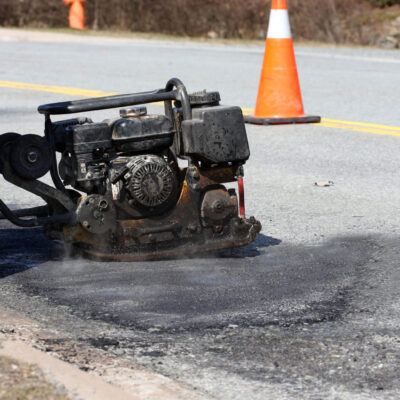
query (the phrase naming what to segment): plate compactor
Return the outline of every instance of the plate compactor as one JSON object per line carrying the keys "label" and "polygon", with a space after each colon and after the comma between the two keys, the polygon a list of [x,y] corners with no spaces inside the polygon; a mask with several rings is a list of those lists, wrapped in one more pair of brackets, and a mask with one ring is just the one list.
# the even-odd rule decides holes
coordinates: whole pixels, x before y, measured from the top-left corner
{"label": "plate compactor", "polygon": [[[11,211],[0,199],[0,217],[22,227],[43,226],[47,237],[71,243],[89,257],[108,260],[131,261],[181,257],[186,255],[247,245],[254,240],[261,229],[260,223],[253,217],[246,219],[244,210],[243,167],[250,154],[242,112],[239,107],[220,105],[220,93],[204,91],[189,95],[180,79],[172,78],[163,89],[141,93],[120,95],[42,105],[37,110],[45,116],[45,135],[6,133],[0,136],[0,172],[7,181],[40,197],[46,202],[45,206]],[[54,122],[50,119],[52,115],[72,114],[121,107],[120,115],[100,122],[93,122],[89,117],[78,117]],[[163,101],[165,113],[161,115],[148,114],[143,104]],[[50,172],[54,187],[37,180]],[[238,196],[235,189],[227,189],[223,183],[238,182]]]}

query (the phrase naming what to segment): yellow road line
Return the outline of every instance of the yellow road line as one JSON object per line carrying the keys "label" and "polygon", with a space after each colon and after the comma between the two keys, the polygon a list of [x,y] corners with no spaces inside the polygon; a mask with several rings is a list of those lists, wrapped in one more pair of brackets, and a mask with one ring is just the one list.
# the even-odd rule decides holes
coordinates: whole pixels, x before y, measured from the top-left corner
{"label": "yellow road line", "polygon": [[255,110],[254,109],[246,108],[242,107],[243,114],[246,115],[251,115],[253,114]]}
{"label": "yellow road line", "polygon": [[26,83],[18,82],[4,81],[0,80],[0,87],[4,87],[9,88],[36,91],[46,92],[59,93],[70,95],[89,97],[97,97],[108,96],[118,94],[114,92],[107,92],[96,90],[89,90],[77,88],[65,87],[53,86],[37,84]]}
{"label": "yellow road line", "polygon": [[[99,97],[115,95],[118,93],[112,92],[107,92],[96,90],[92,90],[77,88],[55,86],[26,83],[0,80],[0,87],[25,90],[58,93],[74,96],[93,97]],[[400,136],[400,127],[377,124],[332,119],[328,118],[322,118],[321,122],[318,125],[330,128],[340,129],[384,135],[396,136]],[[254,109],[248,108],[242,108],[244,114],[247,115],[254,113]],[[159,105],[163,103],[155,103]]]}
{"label": "yellow road line", "polygon": [[[315,125],[326,127],[340,129],[355,131],[360,132],[364,132],[382,135],[395,136],[396,136],[400,137],[400,129],[397,133],[397,131],[390,130],[376,129],[358,126],[357,125],[353,125],[337,124],[334,123],[322,122],[326,119],[323,119],[321,123]],[[370,124],[373,125],[375,124]]]}
{"label": "yellow road line", "polygon": [[[332,128],[348,130],[360,132],[364,132],[383,135],[396,136],[400,136],[400,127],[377,124],[359,122],[338,120],[334,119],[326,118],[321,118],[321,122],[313,124],[316,125]],[[242,108],[244,115],[250,115],[254,113],[254,109],[246,108]]]}
{"label": "yellow road line", "polygon": [[[315,124],[317,125],[332,128],[342,129],[361,132],[365,132],[384,135],[396,136],[400,136],[400,127],[377,124],[359,122],[340,120],[333,119],[327,118],[322,118],[321,123]],[[250,115],[254,113],[254,109],[248,108],[242,108],[244,115]]]}
{"label": "yellow road line", "polygon": [[322,118],[321,122],[326,123],[330,123],[348,125],[354,126],[355,125],[363,127],[367,127],[376,128],[384,130],[391,130],[400,132],[400,127],[389,126],[385,125],[366,123],[359,122],[345,121],[326,118]]}

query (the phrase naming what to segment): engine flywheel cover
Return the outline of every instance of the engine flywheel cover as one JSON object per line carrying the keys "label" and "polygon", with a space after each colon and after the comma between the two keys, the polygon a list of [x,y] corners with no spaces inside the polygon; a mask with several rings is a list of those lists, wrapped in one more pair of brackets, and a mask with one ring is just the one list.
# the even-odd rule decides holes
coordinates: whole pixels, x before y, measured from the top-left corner
{"label": "engine flywheel cover", "polygon": [[128,190],[136,204],[149,208],[153,208],[168,205],[176,197],[177,189],[177,180],[173,171],[163,158],[153,155],[147,155],[145,156],[136,156],[130,163],[130,168],[131,176],[128,181]]}
{"label": "engine flywheel cover", "polygon": [[78,221],[85,230],[91,233],[100,234],[104,234],[109,231],[113,231],[115,228],[117,214],[113,202],[104,196],[96,194],[92,194],[82,199],[79,204],[76,213]]}

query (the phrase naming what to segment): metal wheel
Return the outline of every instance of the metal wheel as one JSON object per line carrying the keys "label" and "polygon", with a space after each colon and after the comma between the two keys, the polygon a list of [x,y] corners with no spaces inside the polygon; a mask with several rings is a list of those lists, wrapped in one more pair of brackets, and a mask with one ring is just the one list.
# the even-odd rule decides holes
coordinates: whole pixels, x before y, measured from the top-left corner
{"label": "metal wheel", "polygon": [[45,138],[39,136],[37,135],[30,134],[22,136],[16,140],[11,151],[10,160],[11,166],[20,177],[27,179],[37,179],[45,175],[50,169],[50,164],[51,154],[49,145]]}
{"label": "metal wheel", "polygon": [[12,132],[8,132],[1,135],[0,136],[0,151],[7,143],[12,142],[20,137],[21,135],[17,133]]}
{"label": "metal wheel", "polygon": [[21,135],[17,133],[12,132],[8,132],[1,135],[0,136],[0,173],[2,173],[3,169],[3,167],[1,157],[1,153],[2,151],[8,143],[10,143],[18,139]]}

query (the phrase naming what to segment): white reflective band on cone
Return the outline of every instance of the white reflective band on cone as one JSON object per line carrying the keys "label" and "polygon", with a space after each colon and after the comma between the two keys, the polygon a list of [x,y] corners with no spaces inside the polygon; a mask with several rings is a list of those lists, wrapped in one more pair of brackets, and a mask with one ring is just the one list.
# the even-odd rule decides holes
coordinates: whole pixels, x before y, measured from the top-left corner
{"label": "white reflective band on cone", "polygon": [[288,11],[286,10],[271,10],[268,29],[267,38],[278,39],[282,39],[291,38],[291,31],[290,27]]}

